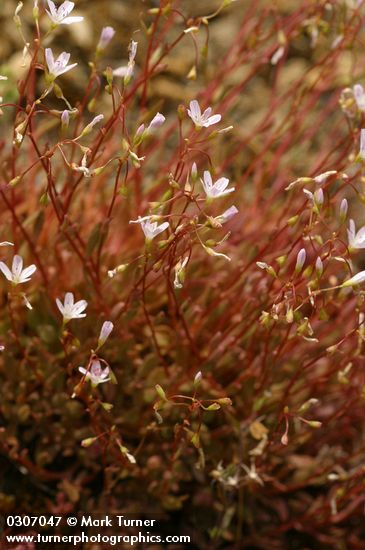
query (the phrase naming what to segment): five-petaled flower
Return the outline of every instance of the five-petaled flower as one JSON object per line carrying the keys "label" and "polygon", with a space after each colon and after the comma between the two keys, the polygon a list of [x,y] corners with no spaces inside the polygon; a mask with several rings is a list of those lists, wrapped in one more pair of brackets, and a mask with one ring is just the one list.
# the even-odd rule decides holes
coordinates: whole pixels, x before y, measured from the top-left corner
{"label": "five-petaled flower", "polygon": [[211,116],[212,108],[208,107],[202,114],[201,109],[197,100],[192,100],[190,103],[190,109],[187,110],[188,114],[194,123],[197,128],[208,127],[217,123],[221,121],[221,116],[222,115],[218,114]]}
{"label": "five-petaled flower", "polygon": [[213,183],[212,177],[209,171],[204,171],[204,175],[201,181],[205,192],[208,198],[213,199],[227,195],[235,190],[234,187],[227,189],[229,183],[229,179],[224,177],[220,178],[215,182]]}
{"label": "five-petaled flower", "polygon": [[163,222],[162,224],[158,225],[157,221],[152,221],[153,216],[149,216],[141,217],[139,216],[137,220],[132,220],[128,223],[139,223],[145,235],[147,241],[151,241],[153,239],[158,235],[169,227],[169,222]]}
{"label": "five-petaled flower", "polygon": [[64,305],[57,297],[56,302],[59,310],[63,316],[64,325],[72,319],[81,318],[86,317],[86,313],[83,313],[87,306],[87,302],[85,300],[81,300],[74,303],[74,296],[72,292],[67,292],[64,301]]}
{"label": "five-petaled flower", "polygon": [[47,0],[49,10],[50,11],[46,10],[47,13],[54,25],[66,24],[69,25],[74,23],[81,22],[84,18],[81,16],[68,16],[73,10],[75,3],[67,0],[63,2],[59,8],[57,9],[54,2],[51,0]]}
{"label": "five-petaled flower", "polygon": [[365,248],[365,226],[361,227],[356,233],[356,228],[354,220],[351,219],[349,222],[349,227],[347,231],[349,244],[349,248],[352,249],[358,249]]}
{"label": "five-petaled flower", "polygon": [[109,376],[109,368],[107,365],[103,370],[100,362],[98,359],[93,359],[90,369],[86,369],[80,366],[78,370],[84,375],[85,379],[89,380],[93,386],[110,381],[111,379]]}
{"label": "five-petaled flower", "polygon": [[9,280],[14,285],[15,285],[27,282],[30,280],[31,276],[37,269],[35,265],[33,264],[23,270],[23,259],[20,255],[15,255],[13,259],[11,272],[4,262],[0,262],[0,269],[8,281]]}
{"label": "five-petaled flower", "polygon": [[52,50],[49,48],[45,48],[45,55],[49,73],[47,77],[50,83],[54,80],[59,76],[67,72],[78,65],[76,63],[69,65],[68,64],[70,57],[70,53],[62,52],[55,61]]}

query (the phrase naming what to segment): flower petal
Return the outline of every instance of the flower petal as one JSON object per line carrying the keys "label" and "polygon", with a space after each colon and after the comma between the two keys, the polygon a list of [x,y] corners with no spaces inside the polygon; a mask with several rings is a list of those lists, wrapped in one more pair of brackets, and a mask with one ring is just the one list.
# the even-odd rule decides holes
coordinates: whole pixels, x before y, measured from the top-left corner
{"label": "flower petal", "polygon": [[58,308],[62,315],[64,315],[64,307],[61,301],[57,298],[56,299],[56,303]]}
{"label": "flower petal", "polygon": [[22,271],[23,265],[23,259],[21,256],[17,255],[15,255],[13,259],[12,266],[12,272],[14,276],[19,277]]}
{"label": "flower petal", "polygon": [[229,183],[229,179],[225,177],[221,177],[223,178],[219,178],[215,183],[214,186],[219,192],[223,192],[227,187]]}
{"label": "flower petal", "polygon": [[68,16],[71,12],[73,9],[75,5],[74,2],[73,2],[69,0],[65,0],[61,5],[58,10],[59,13],[63,16]]}
{"label": "flower petal", "polygon": [[55,4],[52,0],[47,0],[48,6],[50,10],[52,16],[57,17],[57,10]]}
{"label": "flower petal", "polygon": [[197,100],[192,100],[189,105],[192,116],[197,118],[201,117],[201,110],[199,104]]}
{"label": "flower petal", "polygon": [[221,115],[219,114],[211,116],[205,123],[204,126],[207,127],[208,127],[217,123],[220,122],[221,118]]}
{"label": "flower petal", "polygon": [[2,273],[3,273],[7,280],[12,281],[13,279],[13,278],[12,274],[10,270],[4,262],[0,262],[0,269]]}
{"label": "flower petal", "polygon": [[72,309],[72,311],[75,315],[79,315],[81,312],[85,310],[88,304],[87,301],[83,300],[80,300],[75,303]]}
{"label": "flower petal", "polygon": [[80,16],[73,16],[71,17],[67,17],[62,20],[62,24],[66,24],[69,25],[71,24],[80,22],[84,20],[84,17]]}
{"label": "flower petal", "polygon": [[21,272],[20,279],[22,281],[31,277],[31,275],[35,272],[37,268],[36,265],[32,264]]}
{"label": "flower petal", "polygon": [[54,67],[54,58],[52,50],[50,48],[46,48],[45,51],[45,56],[48,68],[50,73],[53,73]]}

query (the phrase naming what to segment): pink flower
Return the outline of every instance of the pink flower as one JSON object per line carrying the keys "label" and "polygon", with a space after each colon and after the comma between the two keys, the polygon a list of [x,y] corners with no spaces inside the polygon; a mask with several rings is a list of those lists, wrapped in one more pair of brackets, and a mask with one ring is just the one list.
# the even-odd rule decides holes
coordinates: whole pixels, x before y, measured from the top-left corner
{"label": "pink flower", "polygon": [[98,359],[93,359],[90,369],[86,369],[83,367],[79,367],[79,371],[84,375],[86,379],[90,381],[93,386],[110,381],[112,379],[108,376],[109,374],[109,367],[106,366],[103,370],[100,362]]}

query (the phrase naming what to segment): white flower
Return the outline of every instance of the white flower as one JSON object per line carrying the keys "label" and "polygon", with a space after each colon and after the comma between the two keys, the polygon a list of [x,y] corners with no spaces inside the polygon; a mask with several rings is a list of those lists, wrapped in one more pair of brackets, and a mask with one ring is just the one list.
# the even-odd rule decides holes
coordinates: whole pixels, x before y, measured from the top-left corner
{"label": "white flower", "polygon": [[64,301],[64,305],[57,297],[56,302],[59,310],[63,316],[64,323],[66,323],[72,319],[81,318],[86,317],[86,313],[83,313],[87,306],[87,302],[84,300],[77,301],[75,304],[74,300],[74,296],[72,292],[67,292]]}
{"label": "white flower", "polygon": [[226,189],[229,183],[229,179],[224,177],[220,178],[213,184],[212,177],[209,171],[204,171],[203,179],[201,179],[202,184],[205,192],[208,197],[212,199],[224,196],[234,191],[235,189],[234,187]]}
{"label": "white flower", "polygon": [[6,76],[0,75],[0,81],[8,80],[8,77]]}
{"label": "white flower", "polygon": [[68,62],[70,58],[70,53],[62,52],[56,60],[54,60],[53,51],[49,48],[45,48],[45,55],[49,73],[50,80],[52,81],[59,76],[67,72],[76,66],[77,66],[77,62],[68,66]]}
{"label": "white flower", "polygon": [[348,236],[349,246],[352,249],[358,249],[365,248],[365,226],[361,227],[356,233],[356,228],[354,220],[350,219],[352,220],[349,220],[349,227],[347,231]]}
{"label": "white flower", "polygon": [[355,84],[353,87],[353,93],[357,106],[360,111],[365,111],[365,95],[363,87],[359,84]]}
{"label": "white flower", "polygon": [[105,321],[102,326],[98,341],[98,348],[99,348],[104,344],[111,333],[114,327],[113,323],[109,321]]}
{"label": "white flower", "polygon": [[365,159],[365,129],[361,129],[360,138],[360,146],[359,157],[363,159]]}
{"label": "white flower", "polygon": [[175,269],[174,288],[178,289],[182,289],[184,281],[185,277],[185,267],[187,264],[189,258],[188,256],[183,259],[184,260],[179,260],[175,267]]}
{"label": "white flower", "polygon": [[56,8],[55,3],[51,0],[47,0],[48,6],[50,11],[46,10],[48,15],[54,24],[54,25],[65,24],[69,25],[74,23],[81,22],[84,18],[80,16],[75,16],[69,17],[69,15],[72,11],[74,7],[74,2],[68,1],[69,0],[64,1],[58,9]]}
{"label": "white flower", "polygon": [[256,466],[253,460],[251,462],[251,466],[249,469],[245,464],[241,464],[241,466],[245,471],[249,479],[263,486],[264,484],[263,480],[261,479],[256,470]]}
{"label": "white flower", "polygon": [[145,235],[146,239],[150,241],[158,235],[169,227],[169,222],[164,222],[160,225],[156,222],[151,221],[152,216],[145,216],[144,218],[140,217],[136,220],[132,220],[128,223],[137,223],[141,224],[141,227]]}
{"label": "white flower", "polygon": [[103,369],[102,369],[100,361],[95,358],[92,362],[90,369],[86,369],[80,366],[78,370],[83,374],[85,378],[89,380],[93,386],[110,381],[112,379],[108,376],[109,374],[109,367],[107,366]]}
{"label": "white flower", "polygon": [[208,107],[202,115],[201,109],[197,100],[192,100],[190,103],[190,109],[187,110],[188,114],[194,123],[197,128],[208,127],[217,123],[221,120],[221,115],[219,114],[211,116],[212,111],[212,107]]}
{"label": "white flower", "polygon": [[35,265],[33,264],[23,270],[23,259],[20,255],[15,255],[13,259],[12,266],[11,272],[5,263],[0,262],[0,269],[6,278],[15,285],[27,282],[30,280],[31,276],[37,269]]}

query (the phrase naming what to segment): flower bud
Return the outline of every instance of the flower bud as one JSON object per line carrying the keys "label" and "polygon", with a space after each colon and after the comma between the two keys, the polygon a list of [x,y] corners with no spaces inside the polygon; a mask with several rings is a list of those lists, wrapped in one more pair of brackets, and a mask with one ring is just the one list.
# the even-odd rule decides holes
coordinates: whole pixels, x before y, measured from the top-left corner
{"label": "flower bud", "polygon": [[341,286],[345,288],[351,286],[355,286],[365,282],[365,271],[361,271],[343,283]]}
{"label": "flower bud", "polygon": [[365,129],[361,129],[360,136],[360,147],[359,156],[358,154],[359,159],[364,160],[365,158]]}
{"label": "flower bud", "polygon": [[114,327],[113,323],[109,321],[105,321],[102,326],[100,334],[98,341],[98,348],[99,348],[104,344],[111,333]]}
{"label": "flower bud", "polygon": [[317,259],[315,265],[316,273],[318,278],[320,278],[323,272],[323,263],[320,257],[317,257]]}
{"label": "flower bud", "polygon": [[97,52],[100,53],[105,49],[114,36],[115,35],[115,31],[112,26],[107,26],[102,29],[101,33],[97,47]]}
{"label": "flower bud", "polygon": [[92,130],[94,126],[102,120],[103,120],[104,116],[105,115],[101,114],[94,117],[94,118],[84,129],[81,134],[80,137],[83,137],[89,134]]}
{"label": "flower bud", "polygon": [[315,207],[316,205],[319,210],[322,205],[323,205],[324,199],[324,195],[323,190],[321,187],[314,192],[314,201]]}
{"label": "flower bud", "polygon": [[69,112],[68,110],[64,110],[61,115],[61,127],[62,131],[64,131],[68,128],[69,124],[70,117],[69,116]]}
{"label": "flower bud", "polygon": [[307,411],[310,407],[315,405],[319,403],[319,400],[315,398],[311,398],[308,400],[302,405],[301,406],[298,411],[300,413]]}
{"label": "flower bud", "polygon": [[197,180],[198,178],[198,174],[197,165],[195,161],[192,165],[191,172],[191,179],[194,184]]}
{"label": "flower bud", "polygon": [[303,247],[299,252],[297,256],[295,271],[296,273],[300,273],[304,265],[306,258],[306,251]]}
{"label": "flower bud", "polygon": [[226,397],[218,399],[217,398],[217,403],[223,406],[227,406],[232,405],[232,400],[230,398]]}
{"label": "flower bud", "polygon": [[194,386],[197,387],[200,383],[202,379],[202,372],[200,371],[195,375],[194,380]]}
{"label": "flower bud", "polygon": [[341,225],[346,220],[348,209],[348,202],[346,198],[345,198],[341,201],[340,208],[340,216],[339,216]]}
{"label": "flower bud", "polygon": [[147,131],[152,131],[158,128],[165,122],[165,116],[158,112],[152,120],[149,125],[147,129]]}
{"label": "flower bud", "polygon": [[166,396],[165,392],[162,387],[158,384],[155,386],[156,391],[159,396],[163,401],[167,401],[168,400]]}
{"label": "flower bud", "polygon": [[322,422],[318,421],[310,420],[312,421],[307,421],[308,425],[313,428],[320,428],[322,426]]}
{"label": "flower bud", "polygon": [[39,18],[39,13],[38,0],[34,0],[33,12],[32,13],[35,20],[36,22]]}
{"label": "flower bud", "polygon": [[89,437],[91,438],[87,438],[81,441],[81,446],[85,448],[86,448],[92,445],[98,438],[96,437]]}

